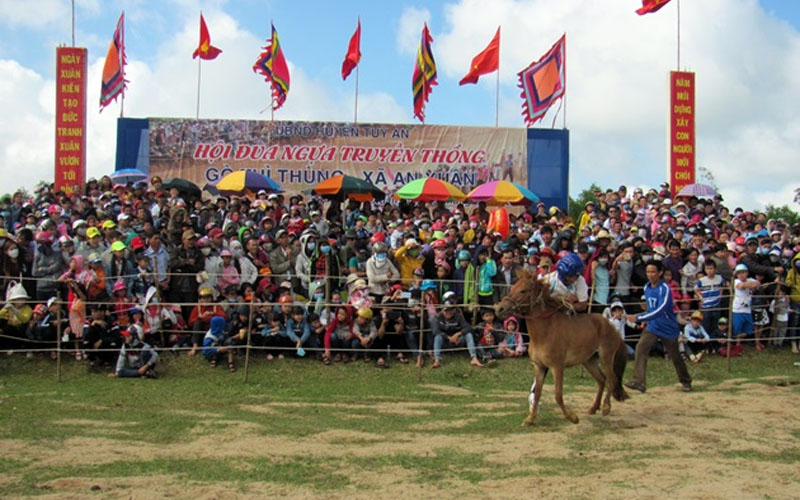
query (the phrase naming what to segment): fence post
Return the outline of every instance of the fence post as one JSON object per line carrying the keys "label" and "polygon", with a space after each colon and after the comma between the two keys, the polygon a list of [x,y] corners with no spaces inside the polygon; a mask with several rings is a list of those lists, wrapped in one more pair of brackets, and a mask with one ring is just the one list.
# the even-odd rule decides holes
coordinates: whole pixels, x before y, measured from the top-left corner
{"label": "fence post", "polygon": [[249,304],[249,312],[247,334],[246,354],[245,358],[244,375],[244,383],[246,384],[248,380],[248,374],[250,354],[251,340],[251,334],[252,328],[253,316],[254,294],[251,294]]}
{"label": "fence post", "polygon": [[732,316],[732,309],[734,297],[735,289],[735,274],[731,282],[729,291],[728,310],[728,334],[726,354],[727,360],[727,370],[730,375],[731,372],[731,353],[732,331],[733,327]]}
{"label": "fence post", "polygon": [[62,333],[61,310],[61,306],[60,293],[56,295],[56,303],[58,307],[56,315],[57,333],[57,381],[61,382],[62,378],[61,371],[61,341]]}
{"label": "fence post", "polygon": [[425,309],[422,304],[422,298],[420,298],[420,318],[419,325],[420,329],[419,334],[418,354],[417,358],[418,374],[418,382],[422,382],[422,372],[423,360],[424,346],[423,342],[424,320]]}

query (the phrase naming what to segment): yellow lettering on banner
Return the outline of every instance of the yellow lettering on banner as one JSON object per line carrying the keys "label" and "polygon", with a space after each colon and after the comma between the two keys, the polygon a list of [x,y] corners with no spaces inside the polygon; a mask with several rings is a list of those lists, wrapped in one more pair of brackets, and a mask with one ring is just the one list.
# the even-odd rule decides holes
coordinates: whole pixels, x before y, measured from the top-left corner
{"label": "yellow lettering on banner", "polygon": [[57,127],[57,135],[63,137],[81,137],[83,134],[83,129],[78,127]]}
{"label": "yellow lettering on banner", "polygon": [[66,170],[62,172],[63,178],[63,180],[73,181],[76,180],[77,175],[75,171],[73,170]]}
{"label": "yellow lettering on banner", "polygon": [[676,172],[675,174],[675,178],[679,180],[690,180],[691,178],[691,173],[686,171],[682,171],[680,172]]}
{"label": "yellow lettering on banner", "polygon": [[676,158],[676,161],[675,159],[676,166],[683,167],[687,167],[689,163],[689,162],[688,158]]}
{"label": "yellow lettering on banner", "polygon": [[689,120],[686,118],[682,118],[678,117],[680,118],[676,118],[676,121],[675,126],[678,127],[685,127],[689,126]]}
{"label": "yellow lettering on banner", "polygon": [[691,87],[691,84],[689,79],[683,78],[678,78],[675,83],[676,87]]}
{"label": "yellow lettering on banner", "polygon": [[61,57],[61,63],[64,64],[73,64],[75,65],[80,64],[81,60],[81,56],[80,55],[72,54],[62,54]]}
{"label": "yellow lettering on banner", "polygon": [[676,99],[679,100],[685,101],[689,100],[689,93],[686,91],[682,91],[684,92],[678,92],[676,95]]}
{"label": "yellow lettering on banner", "polygon": [[59,151],[80,151],[80,146],[81,146],[80,142],[72,141],[66,142],[59,142]]}
{"label": "yellow lettering on banner", "polygon": [[678,154],[693,154],[693,146],[690,144],[682,144],[680,145],[673,145],[672,152]]}
{"label": "yellow lettering on banner", "polygon": [[80,79],[81,77],[81,70],[77,69],[62,69],[60,75],[61,73],[61,78],[76,79]]}
{"label": "yellow lettering on banner", "polygon": [[692,107],[688,105],[675,105],[673,109],[674,113],[677,114],[692,114]]}
{"label": "yellow lettering on banner", "polygon": [[62,98],[62,105],[66,108],[73,107],[77,107],[78,105],[78,99],[72,98]]}
{"label": "yellow lettering on banner", "polygon": [[675,133],[675,139],[679,141],[688,141],[689,139],[689,133],[687,132],[683,132],[679,131]]}
{"label": "yellow lettering on banner", "polygon": [[73,83],[62,83],[61,85],[61,89],[62,93],[80,93],[81,91],[81,86],[77,84]]}
{"label": "yellow lettering on banner", "polygon": [[68,112],[66,113],[62,113],[62,121],[65,122],[77,122],[78,120],[78,114],[74,112]]}

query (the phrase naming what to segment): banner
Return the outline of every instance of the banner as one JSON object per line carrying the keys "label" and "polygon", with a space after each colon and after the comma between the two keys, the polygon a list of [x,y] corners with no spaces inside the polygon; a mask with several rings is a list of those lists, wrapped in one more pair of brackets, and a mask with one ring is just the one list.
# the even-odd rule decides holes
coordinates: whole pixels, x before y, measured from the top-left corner
{"label": "banner", "polygon": [[673,197],[680,189],[686,185],[695,183],[695,74],[691,72],[683,72],[671,71],[670,76],[670,107],[669,118],[670,122],[669,131],[670,136],[669,145],[669,181]]}
{"label": "banner", "polygon": [[151,118],[149,122],[150,146],[149,172],[153,175],[188,179],[202,187],[236,170],[252,169],[270,177],[290,193],[306,190],[334,175],[343,174],[359,177],[385,190],[389,196],[409,181],[423,177],[435,177],[452,183],[466,192],[481,182],[505,179],[527,186],[526,129],[427,125],[353,124],[347,123],[177,119]]}
{"label": "banner", "polygon": [[86,161],[86,96],[87,48],[65,47],[57,47],[56,53],[55,162],[55,190],[63,189],[65,193],[81,192],[85,183]]}

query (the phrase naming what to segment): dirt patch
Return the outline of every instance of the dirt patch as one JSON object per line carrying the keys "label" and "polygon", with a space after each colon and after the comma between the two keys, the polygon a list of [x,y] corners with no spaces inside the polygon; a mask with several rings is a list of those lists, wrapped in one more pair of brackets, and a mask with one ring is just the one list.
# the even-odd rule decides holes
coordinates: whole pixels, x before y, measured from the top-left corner
{"label": "dirt patch", "polygon": [[[611,416],[586,416],[593,391],[568,391],[565,403],[582,418],[576,426],[565,421],[553,401],[552,385],[546,385],[540,415],[532,428],[517,427],[525,416],[525,392],[503,392],[490,395],[491,400],[464,405],[470,410],[457,420],[438,420],[432,413],[445,402],[383,401],[372,404],[322,404],[298,402],[239,405],[240,409],[269,415],[290,408],[324,406],[347,412],[352,419],[375,413],[419,417],[419,423],[406,432],[370,428],[368,419],[361,431],[326,429],[313,435],[290,437],[270,434],[268,417],[264,424],[226,419],[202,419],[186,440],[168,445],[93,437],[70,438],[57,448],[46,442],[11,440],[0,441],[5,458],[29,463],[24,467],[2,474],[0,484],[10,488],[28,467],[61,467],[65,464],[94,465],[120,460],[242,459],[244,472],[248,458],[290,461],[306,458],[323,460],[348,478],[349,484],[335,490],[312,490],[299,479],[295,485],[264,482],[194,482],[166,475],[117,478],[63,478],[44,483],[41,498],[82,498],[96,494],[105,498],[275,498],[394,499],[401,495],[425,498],[663,498],[665,491],[678,498],[729,498],[752,497],[793,498],[800,487],[800,471],[793,460],[800,445],[800,422],[795,417],[797,388],[751,383],[743,379],[684,394],[673,386],[652,387],[644,394],[634,393],[627,403],[612,402]],[[413,460],[393,462],[395,456],[433,460],[442,454],[482,456],[473,474],[483,474],[477,479],[447,468],[423,476]],[[458,431],[478,421],[495,418],[504,422],[516,412],[512,433]],[[95,420],[69,419],[57,421],[62,425],[95,425]],[[125,424],[102,423],[106,427],[125,429]],[[370,465],[353,467],[354,458]],[[742,392],[730,393],[725,387],[735,387]],[[298,418],[314,418],[298,411]],[[99,492],[90,491],[93,485],[101,486]]]}
{"label": "dirt patch", "polygon": [[425,388],[437,393],[445,395],[458,396],[467,396],[472,394],[472,392],[465,388],[461,387],[452,386],[436,384],[423,384],[419,387]]}

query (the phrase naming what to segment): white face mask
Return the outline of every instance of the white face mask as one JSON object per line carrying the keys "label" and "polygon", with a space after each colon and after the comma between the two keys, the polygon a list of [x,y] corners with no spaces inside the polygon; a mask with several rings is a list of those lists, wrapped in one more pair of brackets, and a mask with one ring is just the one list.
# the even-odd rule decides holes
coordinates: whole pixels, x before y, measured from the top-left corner
{"label": "white face mask", "polygon": [[207,247],[203,247],[205,248],[201,248],[201,252],[204,256],[208,256],[210,254],[211,250],[211,248]]}
{"label": "white face mask", "polygon": [[19,254],[19,249],[17,248],[12,248],[7,251],[7,255],[11,258],[14,259],[18,258]]}

